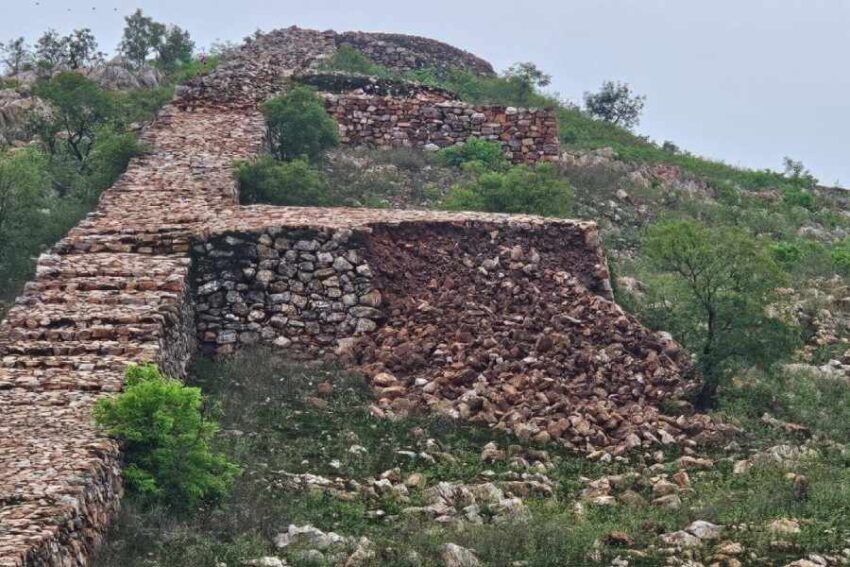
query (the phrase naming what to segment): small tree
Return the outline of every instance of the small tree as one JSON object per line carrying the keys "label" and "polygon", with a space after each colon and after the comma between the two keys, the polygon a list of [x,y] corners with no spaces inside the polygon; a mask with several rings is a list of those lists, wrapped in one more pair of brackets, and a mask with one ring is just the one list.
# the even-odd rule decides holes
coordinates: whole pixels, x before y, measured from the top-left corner
{"label": "small tree", "polygon": [[54,29],[49,29],[37,40],[36,47],[36,54],[37,62],[40,67],[52,70],[65,62],[66,46],[67,38],[62,37]]}
{"label": "small tree", "polygon": [[133,14],[125,17],[125,26],[121,43],[119,45],[119,51],[132,63],[138,67],[143,66],[147,60],[148,56],[161,41],[165,31],[165,27],[144,15],[141,9],[137,9]]}
{"label": "small tree", "polygon": [[35,87],[35,94],[50,104],[52,112],[47,115],[38,114],[33,119],[33,128],[40,138],[46,150],[53,156],[66,151],[76,160],[81,171],[87,170],[87,159],[95,143],[99,129],[110,122],[114,116],[114,109],[111,97],[94,82],[75,72],[62,72]]}
{"label": "small tree", "polygon": [[480,163],[489,169],[496,170],[505,169],[509,164],[499,143],[470,137],[464,144],[450,146],[442,149],[437,152],[438,159],[445,165],[459,167],[467,163],[476,162]]}
{"label": "small tree", "polygon": [[526,104],[534,93],[536,88],[545,87],[551,83],[551,76],[538,69],[535,64],[528,62],[520,62],[513,65],[506,70],[503,74],[504,78],[518,85],[518,97],[521,103]]}
{"label": "small tree", "polygon": [[44,189],[47,185],[44,173],[45,169],[43,155],[31,149],[13,152],[0,152],[0,266],[2,266],[6,251],[6,245],[14,245],[11,228],[15,223],[28,222],[30,213],[42,204]]}
{"label": "small tree", "polygon": [[644,242],[644,248],[651,265],[661,273],[649,279],[649,299],[644,313],[654,327],[667,329],[694,354],[704,378],[704,384],[696,400],[701,408],[712,407],[716,401],[717,390],[738,367],[755,365],[765,366],[791,354],[799,339],[794,328],[768,315],[767,308],[775,298],[775,290],[782,282],[782,273],[766,248],[753,238],[735,229],[728,228],[714,229],[692,221],[660,222],[650,228]]}
{"label": "small tree", "polygon": [[100,400],[94,410],[95,421],[122,442],[126,464],[124,475],[128,489],[147,504],[161,503],[176,509],[190,509],[205,501],[214,501],[226,495],[239,469],[222,454],[211,451],[210,443],[218,429],[217,423],[204,417],[201,389],[183,385],[180,381],[164,377],[154,365],[128,367],[124,391],[116,397]]}
{"label": "small tree", "polygon": [[6,68],[6,72],[11,75],[16,75],[25,69],[31,62],[32,58],[32,52],[22,36],[5,43],[0,42],[0,52],[3,56],[0,59]]}
{"label": "small tree", "polygon": [[166,30],[160,43],[154,47],[157,53],[157,60],[164,69],[171,71],[179,66],[191,63],[195,45],[191,39],[189,32],[182,29],[176,26],[171,26]]}
{"label": "small tree", "polygon": [[633,94],[628,84],[610,81],[606,81],[598,93],[585,93],[584,97],[586,110],[593,117],[630,129],[638,125],[645,103],[645,97]]}
{"label": "small tree", "polygon": [[76,29],[75,31],[65,39],[65,56],[67,64],[70,69],[76,70],[103,60],[103,54],[97,50],[98,45],[95,37],[89,28]]}
{"label": "small tree", "polygon": [[269,100],[261,108],[266,119],[267,127],[267,138],[272,155],[281,160],[291,160],[302,156],[314,162],[321,158],[325,150],[338,144],[338,125],[326,112],[322,99],[310,88],[300,85],[292,88],[286,94]]}

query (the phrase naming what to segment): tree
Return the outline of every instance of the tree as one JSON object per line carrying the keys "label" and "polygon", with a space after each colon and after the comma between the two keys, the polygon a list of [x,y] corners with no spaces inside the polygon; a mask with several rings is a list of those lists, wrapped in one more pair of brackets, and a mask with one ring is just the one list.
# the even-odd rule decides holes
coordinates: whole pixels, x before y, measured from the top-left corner
{"label": "tree", "polygon": [[103,60],[103,54],[97,50],[98,45],[95,37],[89,28],[76,29],[75,31],[65,39],[65,59],[70,69],[75,70],[89,65]]}
{"label": "tree", "polygon": [[190,63],[194,45],[188,32],[176,26],[167,26],[144,15],[140,8],[131,15],[124,18],[126,23],[119,50],[129,61],[137,67],[141,67],[147,62],[149,55],[155,54],[157,63],[167,70],[172,70],[180,64]]}
{"label": "tree", "polygon": [[46,184],[44,174],[43,157],[32,148],[20,151],[0,153],[0,266],[4,265],[4,260],[8,251],[6,246],[14,246],[13,226],[18,223],[27,223],[31,213],[41,205]]}
{"label": "tree", "polygon": [[114,119],[114,108],[112,98],[93,81],[75,72],[62,72],[36,86],[34,93],[51,105],[51,113],[47,115],[37,115],[33,120],[33,128],[40,138],[48,153],[54,156],[61,152],[67,152],[77,161],[80,171],[87,170],[87,160],[96,140],[99,129]]}
{"label": "tree", "polygon": [[53,69],[65,62],[66,46],[67,38],[63,38],[53,29],[49,29],[37,40],[36,47],[36,55],[39,66],[49,69]]}
{"label": "tree", "polygon": [[200,389],[183,385],[180,381],[163,376],[155,365],[129,366],[127,371],[124,391],[116,397],[99,400],[94,411],[95,421],[123,443],[125,463],[124,478],[129,490],[147,504],[161,503],[176,509],[190,510],[205,501],[215,501],[226,495],[239,469],[222,454],[211,451],[210,443],[218,429],[218,424],[203,415],[203,398]]}
{"label": "tree", "polygon": [[586,110],[593,117],[630,129],[638,125],[645,103],[645,97],[633,94],[628,84],[619,82],[605,81],[598,93],[585,93],[584,97]]}
{"label": "tree", "polygon": [[0,60],[5,65],[7,73],[11,75],[16,75],[25,69],[32,59],[32,53],[22,36],[5,43],[0,42],[0,52],[3,56]]}
{"label": "tree", "polygon": [[141,9],[137,9],[132,15],[125,17],[125,26],[122,40],[119,46],[120,52],[132,63],[138,67],[143,66],[147,60],[148,56],[161,41],[165,31],[164,26],[155,22],[152,18],[145,16]]}
{"label": "tree", "polygon": [[172,70],[180,65],[184,65],[191,62],[195,44],[191,39],[188,31],[183,30],[177,26],[172,26],[167,29],[162,40],[159,45],[155,46],[157,54],[157,60],[165,70]]}
{"label": "tree", "polygon": [[503,75],[508,81],[516,83],[519,88],[519,99],[523,104],[527,102],[536,89],[534,88],[545,87],[551,83],[551,76],[538,69],[535,64],[528,62],[520,62],[513,65],[506,70]]}
{"label": "tree", "polygon": [[795,328],[767,314],[767,308],[775,298],[775,291],[783,281],[782,273],[768,251],[759,241],[736,229],[728,228],[710,228],[693,221],[667,221],[651,226],[644,242],[644,249],[652,267],[661,272],[649,278],[648,300],[645,304],[644,315],[654,327],[669,330],[687,348],[694,353],[704,381],[696,400],[698,407],[709,408],[715,404],[718,388],[730,378],[732,371],[745,366],[767,366],[791,354],[800,339]]}
{"label": "tree", "polygon": [[783,158],[784,176],[798,185],[808,187],[814,186],[818,181],[805,166],[802,161],[792,159],[791,157],[786,156]]}
{"label": "tree", "polygon": [[321,158],[325,150],[338,144],[338,127],[335,121],[327,114],[322,99],[309,87],[299,85],[292,88],[285,94],[271,99],[262,105],[262,109],[267,125],[267,138],[272,155],[281,160],[291,160],[302,156],[314,162]]}

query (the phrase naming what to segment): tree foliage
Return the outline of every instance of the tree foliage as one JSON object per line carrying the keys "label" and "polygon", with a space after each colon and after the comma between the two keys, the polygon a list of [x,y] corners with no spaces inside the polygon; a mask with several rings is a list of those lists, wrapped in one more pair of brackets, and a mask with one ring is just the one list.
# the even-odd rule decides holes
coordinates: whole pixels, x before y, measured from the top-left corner
{"label": "tree foliage", "polygon": [[495,170],[507,168],[508,164],[500,144],[496,142],[488,141],[477,138],[470,138],[464,144],[450,146],[442,149],[437,152],[438,159],[444,164],[449,166],[458,167],[471,162],[477,162],[489,169]]}
{"label": "tree foliage", "polygon": [[215,501],[226,495],[239,469],[222,454],[213,451],[209,446],[218,428],[218,424],[203,415],[203,397],[199,388],[185,386],[180,381],[163,376],[155,365],[130,366],[127,371],[124,391],[116,397],[100,400],[94,410],[94,418],[108,433],[122,442],[126,464],[124,475],[128,489],[147,504],[161,504],[178,509],[191,509],[204,502]]}
{"label": "tree foliage", "polygon": [[630,129],[638,125],[645,103],[645,96],[635,95],[627,83],[605,81],[597,93],[586,92],[584,96],[586,110],[592,116],[607,122]]}
{"label": "tree foliage", "polygon": [[27,68],[32,62],[33,56],[26,42],[24,37],[19,37],[6,42],[0,42],[0,61],[5,67],[7,73],[11,75],[16,75]]}
{"label": "tree foliage", "polygon": [[36,46],[36,59],[40,68],[49,71],[59,68],[74,70],[80,69],[103,60],[103,54],[98,49],[98,45],[95,37],[88,27],[75,30],[67,36],[63,36],[51,28],[38,39]]}
{"label": "tree foliage", "polygon": [[154,20],[150,17],[144,15],[141,9],[137,9],[134,13],[126,17],[122,40],[119,46],[119,51],[133,64],[138,67],[145,65],[150,55],[155,55],[156,63],[166,70],[170,71],[190,61],[194,50],[194,43],[191,39],[189,32],[173,25],[169,26]]}
{"label": "tree foliage", "polygon": [[467,185],[453,187],[443,204],[445,208],[456,210],[477,210],[481,211],[563,217],[569,216],[573,197],[572,189],[566,180],[562,178],[551,164],[540,164],[534,167],[514,166],[504,172],[488,171],[481,173],[475,181]]}
{"label": "tree foliage", "polygon": [[267,138],[272,155],[278,159],[287,160],[304,157],[314,162],[319,160],[327,149],[338,144],[338,125],[326,112],[322,99],[311,89],[305,86],[295,86],[284,95],[271,99],[262,105],[262,109],[267,125]]}
{"label": "tree foliage", "polygon": [[34,119],[34,127],[48,153],[55,156],[61,152],[66,152],[75,159],[83,172],[87,169],[87,160],[103,127],[107,125],[114,117],[114,106],[111,97],[93,81],[76,72],[62,72],[36,86],[35,94],[50,104],[52,112],[48,115],[37,115]]}
{"label": "tree foliage", "polygon": [[762,243],[733,227],[711,228],[694,221],[667,221],[651,226],[644,241],[644,251],[656,274],[649,279],[650,296],[643,313],[652,325],[669,331],[694,354],[704,378],[704,384],[697,401],[703,407],[710,407],[715,401],[718,387],[728,379],[733,371],[743,366],[767,366],[792,352],[799,338],[795,328],[768,314],[768,306],[775,300],[775,290],[783,282],[783,274]]}
{"label": "tree foliage", "polygon": [[0,267],[4,266],[8,259],[9,249],[16,241],[15,236],[21,227],[33,222],[36,211],[44,205],[46,182],[44,171],[44,157],[33,148],[21,151],[0,153]]}

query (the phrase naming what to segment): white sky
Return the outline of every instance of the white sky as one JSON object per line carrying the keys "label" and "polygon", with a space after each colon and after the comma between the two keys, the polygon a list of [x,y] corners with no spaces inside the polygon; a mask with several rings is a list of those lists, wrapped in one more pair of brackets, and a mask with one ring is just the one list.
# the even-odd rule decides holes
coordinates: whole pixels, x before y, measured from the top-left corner
{"label": "white sky", "polygon": [[320,29],[386,31],[424,35],[462,47],[492,62],[499,71],[517,61],[532,61],[554,76],[552,89],[577,102],[584,91],[597,89],[604,79],[627,80],[637,92],[647,95],[647,107],[638,131],[657,140],[670,140],[695,153],[749,167],[780,169],[783,155],[802,160],[824,184],[850,184],[850,0],[539,0],[535,1],[387,0],[107,0],[0,0],[0,41],[24,34],[32,42],[49,26],[65,34],[76,27],[91,27],[105,52],[113,50],[120,38],[124,17],[139,6],[155,19],[187,28],[202,47],[218,39],[237,41],[258,28],[265,30],[292,25]]}

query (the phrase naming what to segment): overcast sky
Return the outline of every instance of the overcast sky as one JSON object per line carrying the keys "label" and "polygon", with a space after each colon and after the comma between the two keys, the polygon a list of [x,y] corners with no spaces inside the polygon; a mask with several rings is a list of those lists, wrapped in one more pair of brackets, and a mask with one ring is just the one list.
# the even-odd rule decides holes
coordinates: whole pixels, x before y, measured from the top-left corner
{"label": "overcast sky", "polygon": [[824,184],[850,183],[850,0],[531,0],[421,0],[413,3],[400,0],[81,0],[0,0],[0,40],[23,35],[33,42],[48,26],[65,33],[77,27],[91,27],[104,50],[113,50],[120,38],[124,16],[139,7],[155,19],[187,28],[201,47],[220,39],[237,41],[259,28],[265,30],[292,25],[319,29],[387,31],[428,36],[462,47],[492,62],[499,71],[517,61],[532,61],[553,76],[552,89],[568,99],[579,101],[584,91],[596,89],[606,78],[626,81],[648,100],[639,132],[659,141],[670,140],[693,152],[742,166],[780,169],[783,155],[802,160]]}

